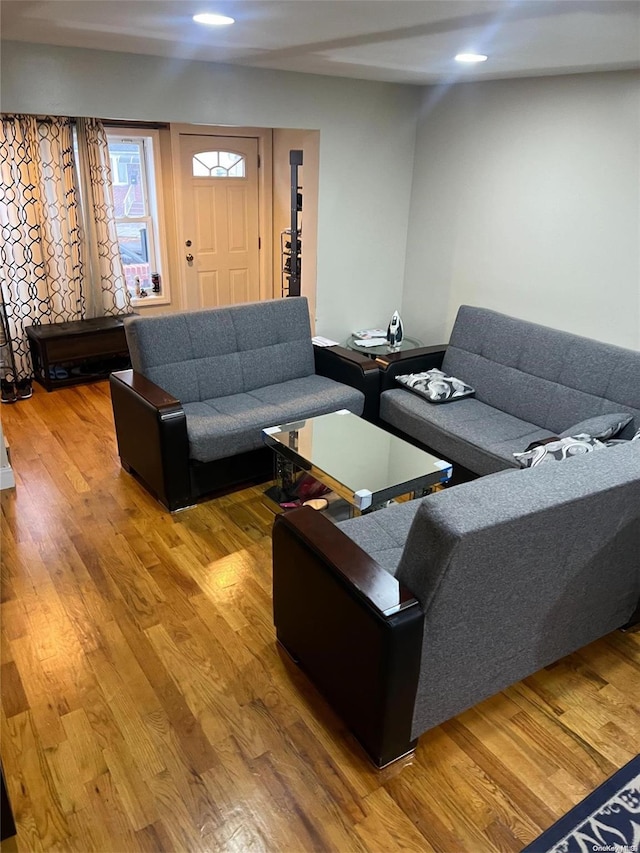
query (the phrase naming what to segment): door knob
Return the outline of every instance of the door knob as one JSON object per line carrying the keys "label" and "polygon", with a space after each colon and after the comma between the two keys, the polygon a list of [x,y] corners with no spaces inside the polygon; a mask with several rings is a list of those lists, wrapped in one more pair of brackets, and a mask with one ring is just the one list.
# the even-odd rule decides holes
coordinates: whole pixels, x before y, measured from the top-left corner
{"label": "door knob", "polygon": [[186,257],[187,262],[191,263],[194,260],[194,256],[191,254],[187,254]]}

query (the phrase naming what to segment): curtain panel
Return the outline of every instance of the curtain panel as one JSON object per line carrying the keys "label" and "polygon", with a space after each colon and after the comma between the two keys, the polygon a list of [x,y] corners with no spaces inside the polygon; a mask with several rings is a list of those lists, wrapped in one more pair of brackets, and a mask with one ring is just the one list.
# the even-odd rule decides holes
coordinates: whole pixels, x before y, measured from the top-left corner
{"label": "curtain panel", "polygon": [[115,219],[110,160],[106,133],[101,121],[91,118],[77,118],[76,122],[78,149],[78,164],[81,181],[86,239],[85,243],[87,260],[90,273],[87,277],[90,282],[85,295],[85,309],[87,317],[118,315],[132,311],[119,249]]}
{"label": "curtain panel", "polygon": [[[11,381],[18,382],[30,379],[32,372],[28,342],[24,330],[25,326],[79,319],[83,316],[83,267],[80,246],[80,215],[73,157],[73,143],[70,119],[49,118],[37,119],[33,116],[2,116],[0,127],[0,288],[6,312],[9,339],[12,346],[16,372]],[[14,368],[3,361],[3,372],[8,375]]]}

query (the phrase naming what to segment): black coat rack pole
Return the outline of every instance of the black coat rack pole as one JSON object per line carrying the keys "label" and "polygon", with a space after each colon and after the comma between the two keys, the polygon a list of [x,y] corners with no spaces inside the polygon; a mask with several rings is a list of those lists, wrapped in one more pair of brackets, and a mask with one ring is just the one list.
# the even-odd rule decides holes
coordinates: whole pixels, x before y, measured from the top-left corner
{"label": "black coat rack pole", "polygon": [[298,181],[298,169],[303,163],[303,150],[290,150],[291,184],[291,251],[290,262],[291,272],[289,281],[288,296],[299,296],[301,292],[301,230],[299,226],[299,215],[301,208],[298,203],[300,192]]}

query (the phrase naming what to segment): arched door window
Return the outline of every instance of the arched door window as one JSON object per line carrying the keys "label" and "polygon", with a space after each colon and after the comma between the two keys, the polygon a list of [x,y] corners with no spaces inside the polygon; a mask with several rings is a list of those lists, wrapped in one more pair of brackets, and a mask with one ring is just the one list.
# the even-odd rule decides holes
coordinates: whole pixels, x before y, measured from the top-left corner
{"label": "arched door window", "polygon": [[194,177],[231,178],[245,178],[245,157],[241,154],[233,152],[215,150],[197,153],[192,159],[192,173]]}

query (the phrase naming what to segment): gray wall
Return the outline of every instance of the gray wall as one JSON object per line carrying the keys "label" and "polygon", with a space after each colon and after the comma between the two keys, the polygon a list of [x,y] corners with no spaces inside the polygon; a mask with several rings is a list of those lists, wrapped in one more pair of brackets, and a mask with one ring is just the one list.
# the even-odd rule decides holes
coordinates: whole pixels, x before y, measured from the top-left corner
{"label": "gray wall", "polygon": [[419,88],[185,61],[171,61],[155,57],[9,42],[2,45],[0,104],[4,112],[43,113],[206,124],[315,129],[320,130],[316,328],[319,333],[343,339],[351,329],[384,321],[401,303]]}
{"label": "gray wall", "polygon": [[400,304],[406,332],[430,343],[446,341],[459,304],[472,303],[632,348],[640,348],[640,76],[635,71],[461,84],[445,89],[412,87],[87,50],[7,43],[3,45],[0,104],[3,110],[211,124],[316,129],[320,131],[320,173],[318,194],[317,333],[342,339],[352,328],[382,324]]}
{"label": "gray wall", "polygon": [[459,304],[478,305],[632,348],[640,348],[640,75],[634,71],[477,83],[425,90],[417,136],[403,306],[408,329],[429,342],[446,341]]}

